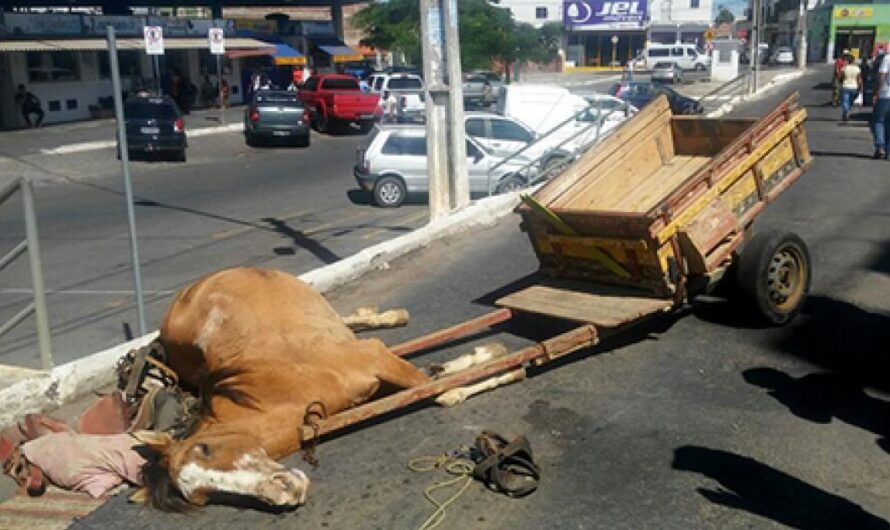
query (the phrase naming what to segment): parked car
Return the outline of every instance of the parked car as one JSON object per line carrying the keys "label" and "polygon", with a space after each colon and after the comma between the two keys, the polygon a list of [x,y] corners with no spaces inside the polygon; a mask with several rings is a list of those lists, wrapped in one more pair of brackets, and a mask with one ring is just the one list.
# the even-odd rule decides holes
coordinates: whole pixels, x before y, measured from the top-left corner
{"label": "parked car", "polygon": [[[769,45],[765,43],[760,43],[758,47],[758,53],[761,64],[766,64],[769,60],[770,56],[769,49]],[[751,50],[749,45],[743,45],[740,55],[740,62],[744,64],[750,64],[751,60],[750,54]]]}
{"label": "parked car", "polygon": [[354,76],[339,74],[324,74],[310,77],[300,88],[299,97],[309,115],[310,124],[320,132],[325,132],[342,130],[351,123],[357,123],[364,133],[372,128],[377,115],[379,95],[362,92],[358,81]]}
{"label": "parked car", "polygon": [[[548,140],[562,145],[563,150],[577,155],[585,150],[596,138],[598,128],[594,125],[597,119],[604,119],[598,130],[601,136],[623,121],[629,115],[620,112],[606,113],[600,117],[597,111],[590,108],[594,103],[580,95],[572,93],[567,88],[550,85],[511,85],[504,86],[496,106],[497,113],[517,120],[540,136],[547,135]],[[621,106],[625,104],[620,101],[606,101],[604,98],[602,106]],[[605,96],[590,94],[589,98],[599,98]]]}
{"label": "parked car", "polygon": [[396,73],[394,74],[379,74],[374,77],[374,82],[371,86],[371,90],[382,97],[384,93],[388,93],[396,99],[395,114],[395,120],[399,122],[422,120],[425,114],[425,100],[423,79],[417,75],[406,73]]}
{"label": "parked car", "polygon": [[682,83],[682,70],[676,62],[658,62],[653,67],[650,78],[653,82],[657,81],[675,83]]}
{"label": "parked car", "polygon": [[[409,194],[428,193],[427,147],[425,126],[416,124],[377,124],[357,151],[357,163],[354,169],[354,177],[361,188],[372,193],[374,201],[380,207],[399,207]],[[475,194],[502,193],[523,188],[536,174],[533,168],[522,168],[531,161],[522,157],[514,159],[494,168],[503,158],[496,156],[469,136],[466,141],[467,163],[470,191]]]}
{"label": "parked car", "polygon": [[791,65],[795,63],[793,51],[788,47],[782,46],[776,48],[773,53],[770,57],[770,63],[774,64],[783,65]]}
{"label": "parked car", "polygon": [[641,108],[661,94],[665,94],[669,100],[673,114],[701,114],[704,109],[700,102],[691,98],[681,95],[669,87],[657,85],[650,82],[624,82],[613,85],[611,92],[616,97],[628,102],[637,108]]}
{"label": "parked car", "polygon": [[646,69],[653,69],[656,64],[660,62],[676,62],[682,69],[703,71],[709,69],[711,64],[711,57],[694,45],[690,44],[667,44],[653,43],[642,53],[645,59]]}
{"label": "parked car", "polygon": [[283,141],[295,142],[299,145],[304,147],[310,145],[310,115],[305,110],[298,94],[292,91],[283,91],[261,90],[253,95],[244,112],[244,133],[246,144],[253,146],[260,142]]}
{"label": "parked car", "polygon": [[[186,162],[187,137],[181,112],[172,98],[165,96],[160,97],[136,95],[128,98],[124,106],[124,115],[129,157],[134,158],[138,155],[158,153],[170,156],[174,160]],[[120,145],[117,150],[120,154]]]}
{"label": "parked car", "polygon": [[498,74],[486,71],[480,71],[467,74],[462,85],[464,102],[466,107],[473,108],[488,107],[495,104],[503,89],[503,85]]}

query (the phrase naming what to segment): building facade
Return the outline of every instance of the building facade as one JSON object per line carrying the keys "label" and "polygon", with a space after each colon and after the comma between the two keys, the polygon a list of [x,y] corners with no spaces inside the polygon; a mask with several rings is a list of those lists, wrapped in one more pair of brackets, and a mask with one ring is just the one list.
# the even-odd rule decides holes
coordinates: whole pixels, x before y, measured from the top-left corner
{"label": "building facade", "polygon": [[808,12],[808,53],[810,60],[831,62],[846,48],[856,57],[872,58],[876,55],[878,47],[882,47],[886,52],[890,47],[890,4],[884,3],[876,4],[838,4],[821,6]]}
{"label": "building facade", "polygon": [[623,1],[601,0],[565,0],[563,6],[564,24],[567,32],[566,47],[566,66],[578,68],[616,67],[625,65],[642,51],[651,42],[704,44],[704,33],[711,24],[713,0],[635,0]]}
{"label": "building facade", "polygon": [[563,22],[563,0],[501,0],[497,5],[504,8],[508,8],[517,22],[530,24],[539,29],[543,24],[550,22]]}

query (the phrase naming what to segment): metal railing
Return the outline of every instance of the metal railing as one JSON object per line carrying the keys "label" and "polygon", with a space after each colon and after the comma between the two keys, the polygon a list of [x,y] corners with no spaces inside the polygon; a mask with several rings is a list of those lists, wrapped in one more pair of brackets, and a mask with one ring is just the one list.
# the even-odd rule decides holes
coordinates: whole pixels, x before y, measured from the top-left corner
{"label": "metal railing", "polygon": [[717,109],[730,100],[734,96],[746,94],[748,90],[749,79],[751,75],[750,73],[745,73],[717,87],[713,90],[700,97],[699,100],[706,112]]}
{"label": "metal railing", "polygon": [[24,177],[20,177],[0,188],[0,207],[17,191],[21,191],[26,234],[25,239],[19,242],[8,252],[0,258],[0,272],[27,251],[29,257],[33,297],[33,301],[0,326],[0,338],[32,314],[35,314],[38,342],[42,369],[48,370],[53,367],[51,340],[47,314],[36,218],[34,203],[32,181]]}
{"label": "metal railing", "polygon": [[[489,195],[495,193],[498,183],[492,183],[492,175],[495,170],[520,156],[543,140],[549,137],[570,123],[578,120],[594,109],[597,116],[587,125],[537,157],[528,161],[513,173],[521,174],[534,166],[539,166],[542,160],[562,157],[560,154],[562,147],[587,134],[592,128],[596,128],[594,139],[590,142],[581,146],[580,151],[582,152],[599,143],[602,138],[602,131],[604,122],[615,113],[621,112],[626,118],[630,107],[627,101],[623,101],[623,107],[616,109],[609,109],[604,115],[602,105],[602,100],[597,100],[595,105],[591,104],[558,124],[518,150],[489,168],[487,174]],[[545,167],[539,167],[537,173],[526,179],[526,186],[532,185],[556,175],[545,171]],[[571,162],[581,153],[575,152],[570,153],[563,151],[565,162]]]}

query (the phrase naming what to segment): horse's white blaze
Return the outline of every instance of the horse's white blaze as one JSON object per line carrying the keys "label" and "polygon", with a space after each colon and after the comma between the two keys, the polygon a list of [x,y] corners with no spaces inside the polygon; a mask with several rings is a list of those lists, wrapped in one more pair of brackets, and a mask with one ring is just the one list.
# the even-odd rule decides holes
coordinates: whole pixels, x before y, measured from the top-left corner
{"label": "horse's white blaze", "polygon": [[228,317],[218,306],[214,305],[209,312],[201,329],[196,338],[196,345],[204,351],[209,342],[218,332],[221,329],[222,325]]}
{"label": "horse's white blaze", "polygon": [[218,491],[248,495],[254,495],[258,486],[269,478],[268,474],[244,469],[238,469],[227,471],[214,470],[205,468],[194,462],[190,462],[181,469],[177,479],[177,487],[187,499],[196,491],[204,489],[214,491]]}

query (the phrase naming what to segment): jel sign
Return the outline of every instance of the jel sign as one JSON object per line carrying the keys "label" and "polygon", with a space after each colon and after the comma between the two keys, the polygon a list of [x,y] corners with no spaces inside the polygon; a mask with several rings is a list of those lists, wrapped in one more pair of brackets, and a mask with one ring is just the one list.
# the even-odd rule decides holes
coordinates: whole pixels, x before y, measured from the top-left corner
{"label": "jel sign", "polygon": [[620,1],[598,0],[564,0],[564,19],[566,27],[571,28],[582,26],[589,26],[604,25],[612,27],[643,27],[647,19],[647,12],[648,4],[647,0]]}

